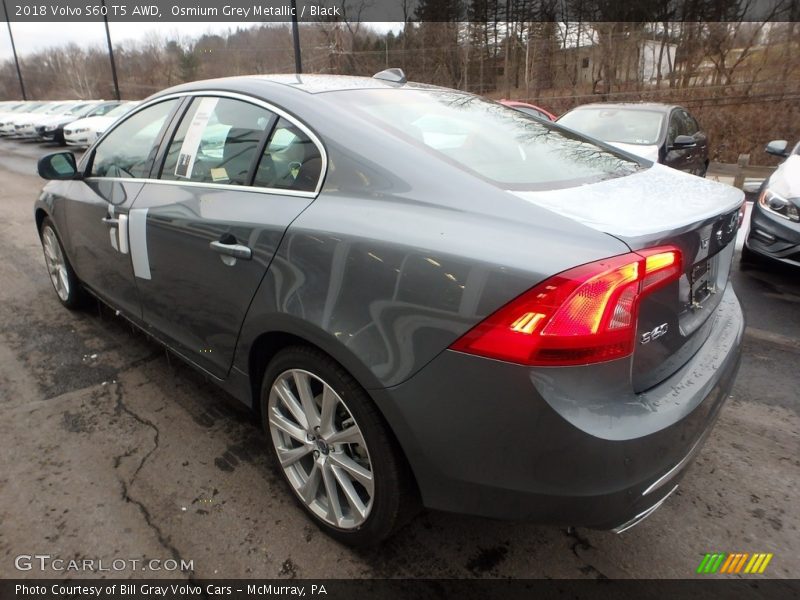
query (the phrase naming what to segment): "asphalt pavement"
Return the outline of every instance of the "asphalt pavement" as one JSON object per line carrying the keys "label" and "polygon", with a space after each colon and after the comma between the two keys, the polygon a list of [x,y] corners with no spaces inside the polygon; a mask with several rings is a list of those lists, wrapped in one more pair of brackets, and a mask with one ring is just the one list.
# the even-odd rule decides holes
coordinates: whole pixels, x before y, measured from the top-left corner
{"label": "asphalt pavement", "polygon": [[[795,578],[800,574],[800,492],[800,403],[798,399],[800,352],[800,271],[768,264],[741,270],[737,259],[732,280],[748,318],[743,364],[732,395],[706,445],[674,496],[648,520],[623,534],[424,512],[383,546],[366,551],[349,550],[324,536],[295,505],[288,489],[268,465],[265,438],[254,419],[205,379],[101,306],[75,313],[62,309],[50,285],[33,220],[32,204],[43,182],[35,176],[35,159],[50,150],[37,144],[0,140],[0,517],[0,577],[63,577],[66,573],[51,569],[18,570],[20,555],[111,560],[171,559],[191,562],[194,577],[279,577],[284,578],[410,577],[691,578],[706,552],[771,552],[775,555],[762,577]],[[142,571],[138,563],[115,572],[94,575],[131,577],[176,576],[168,571]]]}

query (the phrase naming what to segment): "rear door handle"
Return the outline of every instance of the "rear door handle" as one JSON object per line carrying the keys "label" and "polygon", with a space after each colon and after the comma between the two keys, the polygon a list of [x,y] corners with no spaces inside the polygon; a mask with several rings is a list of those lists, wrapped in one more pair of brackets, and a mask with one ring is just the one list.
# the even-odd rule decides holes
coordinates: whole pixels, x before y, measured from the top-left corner
{"label": "rear door handle", "polygon": [[220,254],[244,260],[250,260],[252,257],[252,250],[248,246],[237,244],[228,244],[218,241],[212,241],[209,245],[212,250]]}
{"label": "rear door handle", "polygon": [[103,223],[110,227],[117,227],[119,224],[119,219],[110,217],[105,217],[101,219]]}

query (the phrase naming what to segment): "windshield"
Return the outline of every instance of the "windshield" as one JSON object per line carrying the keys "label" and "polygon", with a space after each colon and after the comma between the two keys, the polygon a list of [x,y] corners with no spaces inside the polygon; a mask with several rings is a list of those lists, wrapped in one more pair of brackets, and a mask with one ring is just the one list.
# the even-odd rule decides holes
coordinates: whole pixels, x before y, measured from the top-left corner
{"label": "windshield", "polygon": [[664,119],[664,113],[657,111],[619,108],[615,107],[592,107],[574,109],[557,120],[559,124],[592,137],[605,141],[623,143],[645,145],[652,145],[658,143]]}
{"label": "windshield", "polygon": [[333,93],[352,110],[386,130],[390,134],[410,142],[502,188],[518,190],[564,187],[622,176],[639,170],[640,164],[604,149],[576,135],[502,105],[463,93],[434,90],[393,90],[371,89],[342,91]]}
{"label": "windshield", "polygon": [[72,103],[61,103],[53,106],[46,112],[49,114],[61,114],[65,111],[73,106]]}
{"label": "windshield", "polygon": [[64,113],[66,115],[73,116],[77,116],[85,114],[89,112],[94,108],[95,104],[91,103],[84,103],[73,107]]}
{"label": "windshield", "polygon": [[128,113],[136,106],[140,103],[136,102],[130,102],[121,105],[108,112],[103,116],[110,117],[118,117]]}

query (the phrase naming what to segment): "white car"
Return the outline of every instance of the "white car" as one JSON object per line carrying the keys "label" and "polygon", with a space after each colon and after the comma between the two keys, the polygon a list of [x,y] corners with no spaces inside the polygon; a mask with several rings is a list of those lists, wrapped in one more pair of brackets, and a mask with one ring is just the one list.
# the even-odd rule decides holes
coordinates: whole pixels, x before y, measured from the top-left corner
{"label": "white car", "polygon": [[40,102],[25,102],[2,113],[0,113],[0,135],[9,135],[13,132],[13,128],[11,125],[15,119],[33,112],[40,109],[45,110],[41,108],[50,103]]}
{"label": "white car", "polygon": [[72,101],[70,102],[64,102],[56,103],[47,110],[40,114],[31,114],[30,118],[17,120],[15,127],[15,137],[23,139],[32,139],[37,138],[36,127],[40,122],[45,121],[55,116],[60,116],[82,103]]}
{"label": "white car", "polygon": [[39,120],[35,125],[37,136],[40,140],[47,141],[53,141],[61,144],[65,143],[63,128],[80,119],[95,116],[102,116],[114,109],[120,104],[118,101],[108,101],[96,100],[85,103],[80,103],[68,111],[61,115],[52,116]]}
{"label": "white car", "polygon": [[129,112],[140,103],[137,101],[127,101],[107,113],[103,116],[96,116],[80,119],[70,124],[64,128],[64,138],[67,145],[74,146],[86,147],[92,144],[99,136],[103,132],[113,123],[119,118]]}

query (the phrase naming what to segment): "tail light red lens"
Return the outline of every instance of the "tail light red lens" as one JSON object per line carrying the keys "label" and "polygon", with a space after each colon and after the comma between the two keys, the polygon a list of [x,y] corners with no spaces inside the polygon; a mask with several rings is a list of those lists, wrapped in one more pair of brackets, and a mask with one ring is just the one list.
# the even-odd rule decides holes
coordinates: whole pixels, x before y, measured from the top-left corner
{"label": "tail light red lens", "polygon": [[458,339],[450,348],[458,351],[526,365],[573,365],[600,362],[627,356],[633,351],[639,301],[642,297],[680,277],[682,271],[680,250],[673,247],[663,247],[617,256],[580,266],[549,278],[498,310]]}

